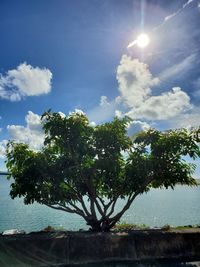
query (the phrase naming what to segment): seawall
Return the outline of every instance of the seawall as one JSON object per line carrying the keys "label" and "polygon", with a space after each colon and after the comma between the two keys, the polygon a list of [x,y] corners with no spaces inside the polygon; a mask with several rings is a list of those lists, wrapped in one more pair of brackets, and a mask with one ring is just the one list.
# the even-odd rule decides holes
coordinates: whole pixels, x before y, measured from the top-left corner
{"label": "seawall", "polygon": [[135,231],[127,233],[101,233],[79,232],[53,232],[45,233],[41,232],[22,235],[4,236],[0,235],[0,266],[3,267],[13,266],[17,267],[28,266],[50,266],[59,265],[91,263],[115,261],[140,262],[146,261],[150,262],[171,261],[200,261],[200,230],[196,230],[166,231],[157,230]]}

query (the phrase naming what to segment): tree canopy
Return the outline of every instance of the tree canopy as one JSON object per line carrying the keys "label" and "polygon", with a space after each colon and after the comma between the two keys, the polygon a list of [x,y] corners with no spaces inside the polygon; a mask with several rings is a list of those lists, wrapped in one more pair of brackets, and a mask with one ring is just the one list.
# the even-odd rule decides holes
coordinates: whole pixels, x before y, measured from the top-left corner
{"label": "tree canopy", "polygon": [[[115,118],[110,122],[95,126],[91,126],[87,117],[83,114],[74,112],[64,118],[61,114],[48,111],[43,114],[42,121],[45,134],[44,147],[39,151],[33,151],[25,144],[9,141],[7,148],[7,167],[14,181],[11,185],[10,194],[12,198],[23,197],[25,204],[30,204],[36,201],[49,207],[82,216],[93,231],[107,231],[116,224],[137,196],[153,188],[168,187],[174,188],[176,184],[196,185],[196,181],[192,176],[196,165],[185,162],[184,157],[188,156],[194,159],[200,156],[198,129],[193,130],[181,129],[162,132],[152,129],[139,133],[133,137],[128,136],[127,129],[131,122],[131,118],[125,117],[121,119]],[[124,198],[124,205],[120,211],[116,212],[115,207],[119,198]]]}

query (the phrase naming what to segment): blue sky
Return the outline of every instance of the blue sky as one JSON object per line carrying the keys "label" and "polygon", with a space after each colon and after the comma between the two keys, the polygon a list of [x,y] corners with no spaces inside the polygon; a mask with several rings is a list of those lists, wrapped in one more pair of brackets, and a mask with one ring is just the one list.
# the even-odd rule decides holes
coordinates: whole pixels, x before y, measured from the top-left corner
{"label": "blue sky", "polygon": [[[173,1],[149,0],[58,0],[0,0],[0,121],[0,169],[5,169],[5,146],[8,139],[13,139],[28,143],[33,149],[37,149],[42,145],[43,137],[40,122],[40,115],[49,108],[65,113],[78,109],[83,110],[89,117],[91,123],[100,123],[111,120],[115,116],[129,115],[133,120],[131,127],[132,132],[153,127],[162,130],[170,128],[188,127],[200,125],[199,107],[200,95],[200,28],[200,0],[179,0]],[[149,46],[142,48],[135,45],[127,49],[128,44],[136,40],[138,35],[143,32],[148,33],[150,40]]]}

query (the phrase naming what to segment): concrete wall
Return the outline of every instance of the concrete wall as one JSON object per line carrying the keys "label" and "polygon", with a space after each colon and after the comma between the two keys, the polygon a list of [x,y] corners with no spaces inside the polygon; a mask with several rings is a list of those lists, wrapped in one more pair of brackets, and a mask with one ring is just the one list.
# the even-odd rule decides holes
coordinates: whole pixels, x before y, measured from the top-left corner
{"label": "concrete wall", "polygon": [[173,231],[166,232],[158,230],[147,231],[135,231],[128,233],[98,233],[96,234],[87,232],[71,233],[73,232],[41,233],[34,233],[26,235],[4,236],[0,236],[0,266],[3,267],[13,266],[17,267],[34,266],[52,266],[56,264],[79,264],[92,262],[117,261],[153,261],[170,260],[187,261],[200,260],[200,231],[181,231],[177,232]]}

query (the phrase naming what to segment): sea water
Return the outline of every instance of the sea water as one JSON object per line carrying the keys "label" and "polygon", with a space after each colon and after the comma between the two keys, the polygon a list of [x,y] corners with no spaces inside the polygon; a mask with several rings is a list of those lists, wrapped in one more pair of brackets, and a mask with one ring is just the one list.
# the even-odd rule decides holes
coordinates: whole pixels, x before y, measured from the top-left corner
{"label": "sea water", "polygon": [[[184,225],[193,225],[200,224],[200,186],[196,187],[192,187],[177,185],[174,190],[170,189],[166,190],[162,189],[153,189],[149,192],[140,196],[135,200],[130,208],[121,219],[121,222],[124,222],[136,224],[144,224],[151,227],[159,227],[168,224],[173,226]],[[18,198],[12,200],[9,195],[10,187],[10,181],[7,180],[5,176],[0,176],[0,232],[9,229],[13,229],[25,230],[26,232],[37,231],[43,229],[49,225],[56,228],[70,230],[88,229],[84,221],[80,216],[71,214],[61,211],[57,211],[40,204],[35,203],[31,205],[24,205],[23,200]],[[124,199],[117,202],[116,211],[120,210],[124,203]]]}

